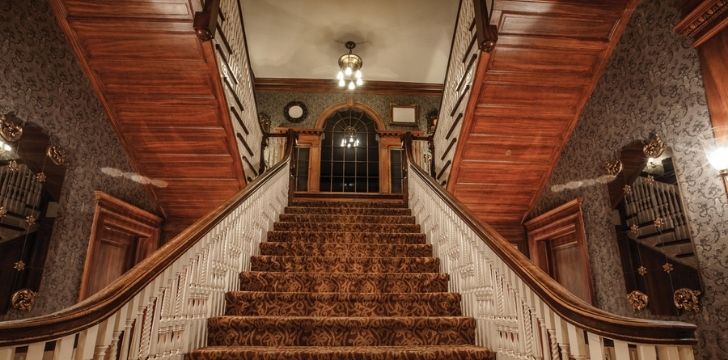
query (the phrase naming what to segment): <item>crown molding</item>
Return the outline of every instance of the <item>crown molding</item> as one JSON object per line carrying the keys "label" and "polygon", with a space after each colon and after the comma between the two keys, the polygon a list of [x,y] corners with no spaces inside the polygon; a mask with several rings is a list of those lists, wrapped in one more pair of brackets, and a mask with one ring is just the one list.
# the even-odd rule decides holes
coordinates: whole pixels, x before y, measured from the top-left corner
{"label": "crown molding", "polygon": [[680,22],[674,27],[674,31],[679,34],[693,38],[693,47],[697,48],[722,30],[728,26],[728,0],[704,0],[682,18]]}
{"label": "crown molding", "polygon": [[419,96],[442,96],[444,84],[420,83],[383,81],[366,81],[363,86],[352,91],[340,89],[335,80],[321,79],[270,78],[255,78],[254,83],[256,92],[286,92],[290,91],[303,92],[339,92],[344,91],[348,93],[357,94],[396,95]]}

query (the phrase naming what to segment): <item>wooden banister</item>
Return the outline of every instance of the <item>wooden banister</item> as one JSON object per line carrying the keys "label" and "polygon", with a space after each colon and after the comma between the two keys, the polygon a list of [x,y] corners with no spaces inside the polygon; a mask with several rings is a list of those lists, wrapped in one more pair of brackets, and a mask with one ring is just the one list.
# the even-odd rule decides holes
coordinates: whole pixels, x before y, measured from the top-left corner
{"label": "wooden banister", "polygon": [[287,134],[288,140],[284,158],[233,197],[175,237],[150,256],[135,266],[126,273],[99,292],[74,306],[52,314],[28,319],[0,322],[0,348],[41,342],[64,338],[90,328],[106,320],[132,301],[138,293],[154,281],[172,264],[180,258],[214,228],[226,220],[226,216],[247,200],[280,172],[289,171],[288,166],[295,143],[295,132],[290,130]]}
{"label": "wooden banister", "polygon": [[193,20],[193,27],[198,38],[202,41],[208,41],[214,38],[217,26],[219,8],[220,4],[220,0],[206,0],[202,10],[195,13]]}
{"label": "wooden banister", "polygon": [[[570,325],[607,338],[636,344],[667,345],[691,345],[696,343],[695,325],[677,321],[660,321],[627,317],[610,313],[592,306],[583,301],[561,285],[533,263],[490,226],[479,221],[466,207],[437,184],[435,180],[419,167],[412,157],[412,135],[408,134],[403,137],[406,161],[409,169],[408,173],[410,185],[415,177],[426,185],[428,191],[437,196],[442,203],[483,242],[506,264],[541,301]],[[615,295],[620,297],[625,296],[620,293]],[[476,252],[471,249],[467,252]]]}

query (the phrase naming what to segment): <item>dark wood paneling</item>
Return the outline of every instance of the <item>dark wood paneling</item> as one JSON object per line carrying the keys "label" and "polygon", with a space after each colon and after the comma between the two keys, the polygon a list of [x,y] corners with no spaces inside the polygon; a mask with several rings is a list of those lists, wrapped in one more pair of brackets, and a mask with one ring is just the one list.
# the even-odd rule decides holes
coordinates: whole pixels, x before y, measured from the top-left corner
{"label": "dark wood paneling", "polygon": [[492,22],[498,24],[498,42],[487,63],[480,62],[476,73],[484,73],[473,85],[474,106],[466,111],[447,186],[448,190],[464,203],[483,221],[507,232],[511,241],[518,242],[522,240],[518,230],[521,222],[536,201],[550,175],[562,149],[574,128],[580,113],[602,72],[636,4],[637,0],[593,1],[528,1],[504,0],[496,2]]}
{"label": "dark wood paneling", "polygon": [[[200,1],[178,0],[155,0],[114,2],[85,0],[52,0],[51,4],[58,21],[130,156],[136,171],[147,177],[164,179],[168,184],[168,189],[150,187],[169,221],[188,224],[213,209],[246,184],[241,163],[211,42],[199,42],[193,28],[193,13],[200,10]],[[177,225],[171,224],[165,228],[180,229]]]}
{"label": "dark wood paneling", "polygon": [[[401,82],[387,81],[372,81],[370,80],[365,82],[364,86],[360,87],[353,91],[346,91],[355,94],[405,95],[428,96],[442,96],[443,84]],[[255,78],[255,87],[256,91],[286,91],[309,92],[340,92],[341,90],[335,80],[323,79],[305,79],[283,78]]]}

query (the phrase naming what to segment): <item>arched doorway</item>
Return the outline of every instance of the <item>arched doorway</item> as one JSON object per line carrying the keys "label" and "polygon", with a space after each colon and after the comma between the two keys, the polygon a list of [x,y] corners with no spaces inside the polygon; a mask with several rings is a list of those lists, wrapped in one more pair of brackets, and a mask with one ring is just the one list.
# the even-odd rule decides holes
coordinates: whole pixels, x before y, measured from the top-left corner
{"label": "arched doorway", "polygon": [[369,116],[366,112],[355,108],[346,108],[334,112],[324,123],[321,146],[320,177],[320,191],[329,192],[379,192],[379,146],[375,122]]}

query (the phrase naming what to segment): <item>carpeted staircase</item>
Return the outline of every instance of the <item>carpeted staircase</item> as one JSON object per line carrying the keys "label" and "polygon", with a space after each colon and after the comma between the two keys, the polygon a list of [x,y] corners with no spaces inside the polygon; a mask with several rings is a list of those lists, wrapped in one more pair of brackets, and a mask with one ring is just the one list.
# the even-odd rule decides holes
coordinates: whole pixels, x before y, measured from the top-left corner
{"label": "carpeted staircase", "polygon": [[432,257],[432,250],[403,200],[392,196],[371,196],[367,198],[295,198],[268,235],[268,242],[261,244],[261,255],[252,258],[251,271],[240,274],[241,291],[227,293],[226,315],[209,319],[208,347],[194,351],[189,357],[193,359],[254,359],[258,360],[289,359],[331,360],[336,359],[418,360],[443,359],[495,359],[495,354],[484,348],[475,346],[475,319],[461,316],[460,295],[447,292],[448,275],[439,273],[439,259]]}

